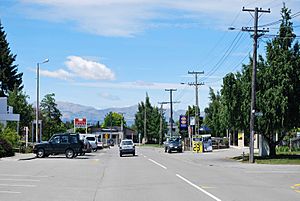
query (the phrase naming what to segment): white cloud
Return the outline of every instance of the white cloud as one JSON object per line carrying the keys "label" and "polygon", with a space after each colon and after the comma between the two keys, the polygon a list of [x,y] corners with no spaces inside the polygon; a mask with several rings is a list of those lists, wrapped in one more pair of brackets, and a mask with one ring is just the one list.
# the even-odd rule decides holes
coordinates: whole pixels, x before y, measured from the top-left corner
{"label": "white cloud", "polygon": [[56,70],[54,71],[44,70],[40,69],[40,75],[47,77],[55,78],[65,80],[72,80],[77,77],[82,78],[88,80],[114,80],[115,78],[115,74],[105,65],[95,61],[88,60],[78,56],[69,56],[66,61],[65,64],[68,69],[67,70],[61,69]]}
{"label": "white cloud", "polygon": [[64,80],[69,80],[73,77],[75,77],[72,74],[62,69],[61,69],[54,71],[44,70],[40,70],[40,74],[43,76],[47,77],[56,78]]}
{"label": "white cloud", "polygon": [[78,56],[69,56],[67,59],[69,60],[64,63],[71,72],[72,73],[78,77],[80,77],[89,80],[89,79],[96,80],[114,80],[115,76],[113,72],[108,67],[103,64],[97,62],[84,59]]}
{"label": "white cloud", "polygon": [[[244,22],[249,20],[247,13],[241,14],[241,10],[243,6],[251,8],[257,6],[265,8],[271,8],[272,13],[263,18],[274,20],[281,18],[279,12],[282,5],[281,1],[267,0],[263,1],[251,0],[218,0],[201,1],[199,0],[108,0],[18,0],[23,3],[21,10],[31,17],[61,22],[69,21],[74,23],[79,30],[105,36],[132,36],[149,28],[153,28],[163,24],[178,27],[189,27],[189,24],[195,25],[199,23],[198,27],[207,26],[217,28],[221,26],[229,26],[239,12],[238,25],[248,26]],[[291,0],[286,3],[288,7],[293,8],[293,11],[298,11],[300,7],[298,0]]]}

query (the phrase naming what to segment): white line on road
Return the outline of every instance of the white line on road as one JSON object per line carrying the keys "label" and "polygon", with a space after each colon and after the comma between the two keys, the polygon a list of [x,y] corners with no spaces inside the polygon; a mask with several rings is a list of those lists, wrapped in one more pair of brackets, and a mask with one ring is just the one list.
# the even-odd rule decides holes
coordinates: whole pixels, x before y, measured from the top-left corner
{"label": "white line on road", "polygon": [[41,180],[24,179],[2,179],[0,178],[1,181],[21,181],[34,182],[38,182]]}
{"label": "white line on road", "polygon": [[208,192],[196,185],[185,178],[178,174],[175,175],[181,179],[195,188],[199,190],[207,195],[217,201],[221,201],[220,199]]}
{"label": "white line on road", "polygon": [[36,187],[36,185],[28,185],[24,184],[26,185],[18,184],[0,184],[0,186],[14,187]]}
{"label": "white line on road", "polygon": [[4,194],[2,193],[11,194],[20,194],[22,192],[9,191],[0,191],[0,195],[1,193]]}
{"label": "white line on road", "polygon": [[11,177],[31,177],[42,178],[46,178],[50,176],[41,176],[27,175],[22,175],[8,174],[0,174],[0,176]]}
{"label": "white line on road", "polygon": [[159,163],[151,159],[148,159],[148,160],[161,167],[165,169],[166,169],[168,168]]}

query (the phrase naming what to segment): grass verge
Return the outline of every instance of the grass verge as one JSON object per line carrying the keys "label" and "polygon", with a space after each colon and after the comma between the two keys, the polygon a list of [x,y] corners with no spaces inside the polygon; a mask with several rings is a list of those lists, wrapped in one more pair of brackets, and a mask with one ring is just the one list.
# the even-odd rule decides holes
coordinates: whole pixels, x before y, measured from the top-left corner
{"label": "grass verge", "polygon": [[[262,157],[256,156],[254,157],[255,161],[255,163],[260,164],[269,164],[278,165],[282,164],[295,165],[300,165],[300,154],[295,154],[287,153],[289,154],[284,153],[280,153],[273,157],[266,156],[268,157]],[[237,160],[243,162],[248,162],[249,160],[249,155],[245,155],[243,158],[243,156],[239,156],[232,158],[235,160]]]}

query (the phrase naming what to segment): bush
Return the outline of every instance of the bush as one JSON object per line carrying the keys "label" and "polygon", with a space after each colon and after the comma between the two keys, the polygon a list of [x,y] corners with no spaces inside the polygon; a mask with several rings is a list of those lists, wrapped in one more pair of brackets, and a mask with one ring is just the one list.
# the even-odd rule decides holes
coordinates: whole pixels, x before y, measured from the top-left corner
{"label": "bush", "polygon": [[14,153],[12,145],[5,139],[1,139],[0,137],[0,158],[5,157],[15,156],[14,155]]}
{"label": "bush", "polygon": [[7,141],[12,145],[10,146],[17,147],[19,146],[20,139],[20,137],[17,133],[17,132],[7,127],[8,128],[6,128],[0,133],[0,137],[1,139],[5,139]]}

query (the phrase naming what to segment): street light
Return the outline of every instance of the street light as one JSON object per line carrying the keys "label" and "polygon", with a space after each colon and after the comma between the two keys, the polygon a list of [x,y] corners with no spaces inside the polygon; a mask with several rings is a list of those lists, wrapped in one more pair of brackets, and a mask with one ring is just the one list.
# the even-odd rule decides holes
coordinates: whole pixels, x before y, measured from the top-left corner
{"label": "street light", "polygon": [[37,66],[37,86],[36,91],[37,95],[36,99],[37,97],[36,106],[36,142],[40,141],[38,139],[39,122],[39,68],[40,64],[43,64],[49,62],[49,59],[45,59],[44,61],[39,63],[38,61]]}

